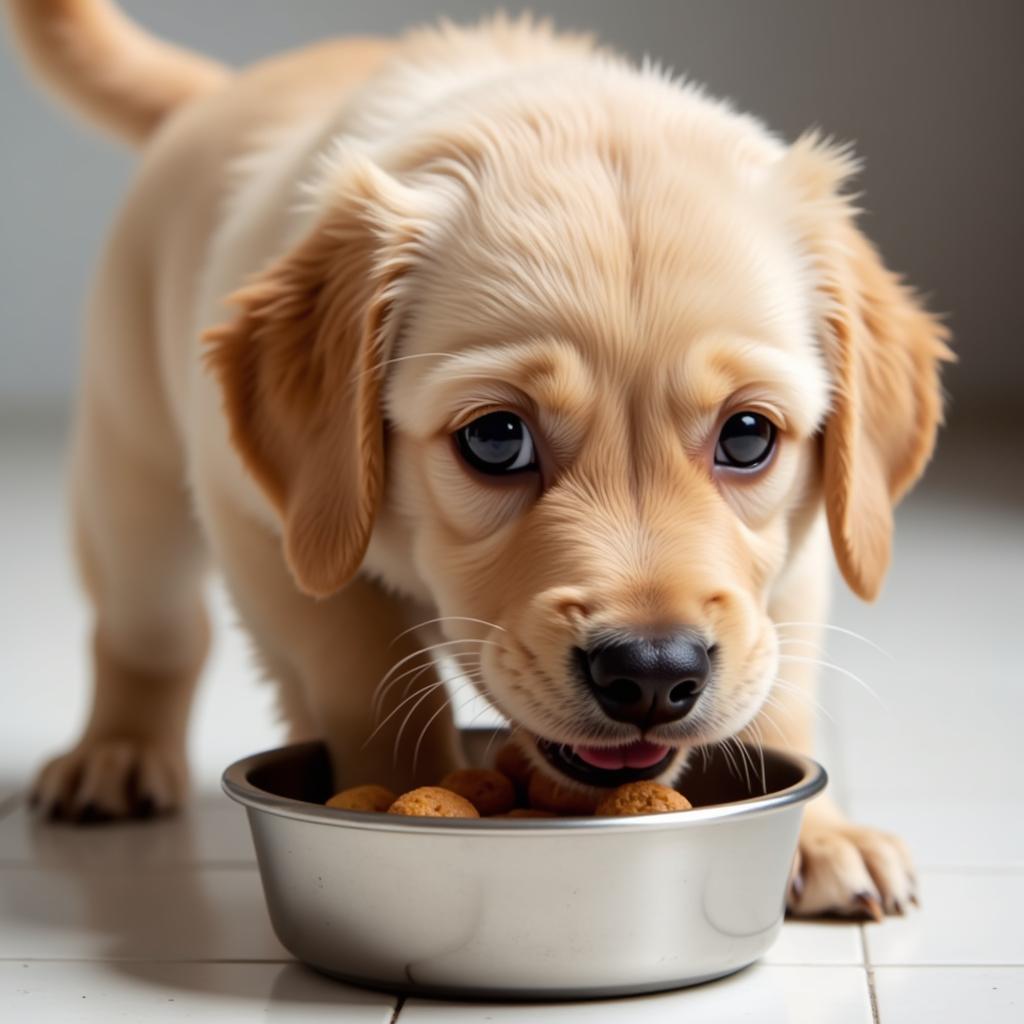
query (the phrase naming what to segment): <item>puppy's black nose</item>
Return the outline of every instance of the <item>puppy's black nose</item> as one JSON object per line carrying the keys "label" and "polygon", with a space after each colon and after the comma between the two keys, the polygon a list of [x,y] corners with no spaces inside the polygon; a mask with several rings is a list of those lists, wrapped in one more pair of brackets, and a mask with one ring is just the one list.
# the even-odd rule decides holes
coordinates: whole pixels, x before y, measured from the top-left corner
{"label": "puppy's black nose", "polygon": [[660,636],[641,636],[609,643],[599,643],[578,652],[586,680],[599,704],[610,718],[646,729],[682,719],[693,708],[710,675],[711,659],[709,651],[693,632],[681,630]]}

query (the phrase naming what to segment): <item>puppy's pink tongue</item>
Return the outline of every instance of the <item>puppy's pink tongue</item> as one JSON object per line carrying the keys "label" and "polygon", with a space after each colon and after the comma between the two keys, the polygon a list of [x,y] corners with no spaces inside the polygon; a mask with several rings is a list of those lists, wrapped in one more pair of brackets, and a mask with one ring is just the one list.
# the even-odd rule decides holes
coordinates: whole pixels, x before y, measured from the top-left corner
{"label": "puppy's pink tongue", "polygon": [[625,744],[611,748],[575,746],[574,751],[581,760],[594,767],[604,770],[617,770],[625,767],[641,769],[649,767],[661,761],[669,752],[669,746],[637,741],[630,744]]}
{"label": "puppy's pink tongue", "polygon": [[656,764],[665,758],[668,754],[670,749],[667,745],[655,744],[643,741],[639,741],[625,748],[624,754],[626,767],[642,769]]}

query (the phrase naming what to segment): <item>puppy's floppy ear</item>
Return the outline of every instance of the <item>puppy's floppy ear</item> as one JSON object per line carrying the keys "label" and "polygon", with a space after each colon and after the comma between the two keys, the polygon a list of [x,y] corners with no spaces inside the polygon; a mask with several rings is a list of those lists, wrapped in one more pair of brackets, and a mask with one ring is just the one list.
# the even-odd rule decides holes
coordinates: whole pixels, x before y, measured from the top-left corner
{"label": "puppy's floppy ear", "polygon": [[824,341],[834,392],[823,438],[823,473],[827,516],[837,561],[847,583],[861,597],[870,601],[878,594],[890,560],[894,506],[919,477],[931,456],[942,415],[942,395],[939,378],[940,362],[951,360],[947,330],[883,264],[877,252],[854,224],[855,211],[840,189],[856,167],[847,150],[830,146],[812,134],[797,141],[784,159],[803,197],[802,230],[813,260],[821,297]]}
{"label": "puppy's floppy ear", "polygon": [[396,287],[407,266],[402,240],[411,234],[412,193],[364,158],[350,159],[333,178],[318,222],[300,242],[230,298],[239,309],[233,321],[206,332],[207,363],[219,380],[233,441],[244,462],[282,517],[284,556],[299,588],[312,596],[326,597],[344,586],[360,567],[368,544],[383,483],[383,426],[380,405],[382,368],[389,346]]}

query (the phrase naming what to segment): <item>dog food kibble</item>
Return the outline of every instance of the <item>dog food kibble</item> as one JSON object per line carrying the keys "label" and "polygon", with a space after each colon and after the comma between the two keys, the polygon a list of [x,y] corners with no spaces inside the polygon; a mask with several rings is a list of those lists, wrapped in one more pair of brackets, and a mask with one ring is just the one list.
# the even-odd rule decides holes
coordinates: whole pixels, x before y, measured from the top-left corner
{"label": "dog food kibble", "polygon": [[370,784],[353,787],[342,791],[334,795],[327,801],[326,806],[339,809],[354,811],[383,813],[394,803],[396,796],[392,791],[383,786]]}
{"label": "dog food kibble", "polygon": [[546,772],[534,770],[527,757],[514,744],[506,743],[496,755],[495,769],[459,769],[446,774],[438,786],[423,786],[396,797],[385,786],[363,785],[344,790],[327,800],[327,806],[341,809],[420,817],[525,819],[563,816],[635,816],[689,810],[691,803],[676,790],[654,782],[642,781],[626,784],[597,796],[550,778]]}
{"label": "dog food kibble", "polygon": [[552,780],[544,773],[535,770],[530,777],[528,789],[529,803],[531,807],[560,814],[575,816],[584,816],[593,814],[597,800],[586,792],[563,786]]}
{"label": "dog food kibble", "polygon": [[664,813],[691,809],[691,803],[676,790],[656,782],[638,781],[620,786],[602,799],[594,812],[599,816],[629,816]]}
{"label": "dog food kibble", "polygon": [[533,767],[528,758],[518,745],[510,741],[505,743],[496,753],[494,766],[497,771],[504,775],[525,792]]}
{"label": "dog food kibble", "polygon": [[485,769],[461,769],[449,773],[440,781],[440,786],[459,795],[473,804],[481,816],[491,816],[504,813],[512,809],[517,801],[513,784],[505,775],[498,771]]}
{"label": "dog food kibble", "polygon": [[388,809],[388,814],[423,817],[468,818],[480,818],[479,813],[470,802],[458,794],[444,788],[427,786],[415,789],[400,796]]}

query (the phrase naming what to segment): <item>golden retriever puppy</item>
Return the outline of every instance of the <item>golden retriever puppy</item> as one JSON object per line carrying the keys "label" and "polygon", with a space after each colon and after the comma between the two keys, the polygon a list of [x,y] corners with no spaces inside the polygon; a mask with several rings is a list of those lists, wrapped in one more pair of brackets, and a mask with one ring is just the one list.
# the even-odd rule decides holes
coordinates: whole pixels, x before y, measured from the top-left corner
{"label": "golden retriever puppy", "polygon": [[[418,32],[400,41],[342,40],[287,55],[238,74],[150,39],[105,2],[16,0],[8,6],[25,53],[46,82],[119,135],[145,145],[141,168],[98,268],[74,438],[73,497],[78,553],[96,614],[94,711],[79,744],[40,773],[36,801],[56,816],[124,816],[174,808],[185,790],[185,736],[191,695],[208,643],[200,586],[209,557],[223,573],[296,737],[319,735],[329,744],[338,786],[370,780],[401,790],[442,775],[462,760],[436,655],[444,655],[502,711],[537,770],[593,793],[631,779],[676,780],[696,747],[744,734],[805,752],[811,748],[813,666],[798,661],[779,682],[780,635],[810,641],[826,616],[829,538],[845,580],[864,599],[876,596],[889,560],[893,506],[928,462],[941,412],[937,365],[948,356],[943,329],[885,267],[858,229],[844,187],[855,166],[847,152],[810,135],[786,146],[755,120],[666,75],[526,20]],[[826,797],[807,810],[790,901],[794,912],[899,913],[914,897],[912,867],[898,839],[849,823]]]}

